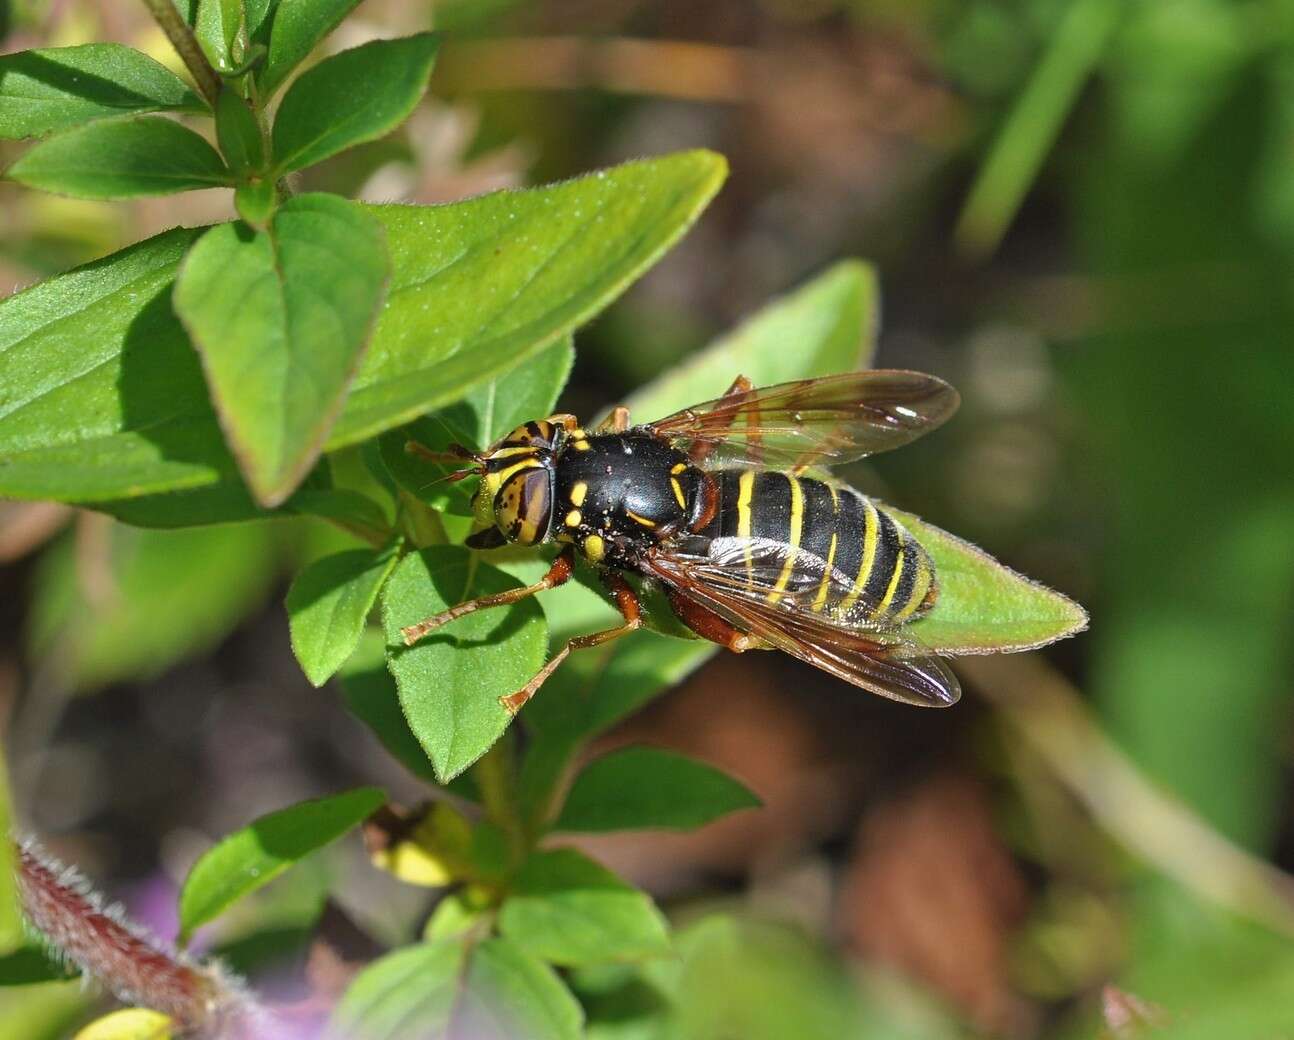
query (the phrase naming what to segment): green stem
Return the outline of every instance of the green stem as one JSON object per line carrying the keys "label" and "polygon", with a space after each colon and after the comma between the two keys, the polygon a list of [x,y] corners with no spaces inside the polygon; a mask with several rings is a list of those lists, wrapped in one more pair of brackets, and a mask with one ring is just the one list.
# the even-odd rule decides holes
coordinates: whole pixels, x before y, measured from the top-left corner
{"label": "green stem", "polygon": [[962,252],[979,260],[989,255],[1002,239],[1057,137],[1064,122],[1101,57],[1123,9],[1118,0],[1074,0],[1052,36],[1051,41],[997,137],[977,177],[958,220],[954,236]]}
{"label": "green stem", "polygon": [[473,772],[480,790],[487,818],[508,836],[513,866],[519,865],[529,850],[530,844],[517,795],[517,773],[515,768],[513,735],[508,731],[473,767]]}
{"label": "green stem", "polygon": [[192,75],[198,88],[213,110],[221,88],[221,80],[200,46],[191,29],[180,15],[171,0],[144,0],[145,4],[182,59]]}

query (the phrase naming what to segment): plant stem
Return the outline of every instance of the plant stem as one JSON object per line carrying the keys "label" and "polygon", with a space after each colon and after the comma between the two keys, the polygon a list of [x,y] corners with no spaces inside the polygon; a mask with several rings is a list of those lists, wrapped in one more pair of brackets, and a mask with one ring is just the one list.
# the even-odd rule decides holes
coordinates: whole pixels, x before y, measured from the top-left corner
{"label": "plant stem", "polygon": [[213,109],[221,88],[221,81],[199,44],[191,29],[180,15],[171,0],[144,0],[145,4],[182,59],[192,75],[199,90]]}
{"label": "plant stem", "polygon": [[487,818],[507,834],[514,866],[521,862],[528,850],[530,842],[522,820],[517,794],[517,779],[514,758],[515,741],[509,731],[473,766],[473,772],[480,790]]}

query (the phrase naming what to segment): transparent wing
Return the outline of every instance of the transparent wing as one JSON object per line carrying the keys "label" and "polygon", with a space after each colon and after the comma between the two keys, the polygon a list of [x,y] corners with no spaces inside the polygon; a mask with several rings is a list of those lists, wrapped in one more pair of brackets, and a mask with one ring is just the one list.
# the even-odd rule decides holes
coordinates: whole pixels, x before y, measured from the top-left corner
{"label": "transparent wing", "polygon": [[950,385],[931,375],[903,370],[871,370],[787,383],[735,393],[687,408],[647,425],[649,429],[697,457],[721,464],[789,468],[840,464],[905,445],[943,424],[956,410],[960,397]]}
{"label": "transparent wing", "polygon": [[795,553],[780,543],[755,539],[722,538],[680,551],[661,550],[650,555],[643,563],[649,573],[742,631],[854,685],[889,698],[921,706],[948,706],[960,699],[960,686],[945,662],[902,630],[859,619],[865,611],[854,608],[847,617],[813,609],[821,602],[824,579],[830,601],[846,594],[853,583],[812,554]]}

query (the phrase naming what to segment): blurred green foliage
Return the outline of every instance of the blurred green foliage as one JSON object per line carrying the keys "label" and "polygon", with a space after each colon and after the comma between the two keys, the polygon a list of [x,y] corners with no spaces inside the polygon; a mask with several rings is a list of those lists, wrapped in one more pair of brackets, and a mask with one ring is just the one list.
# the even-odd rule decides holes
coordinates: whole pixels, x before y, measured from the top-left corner
{"label": "blurred green foliage", "polygon": [[[955,127],[889,167],[849,168],[857,195],[897,182],[882,205],[903,214],[899,227],[847,208],[800,240],[770,214],[801,186],[826,208],[827,141],[779,166],[765,98],[743,109],[758,141],[734,162],[733,202],[691,273],[707,290],[647,285],[582,334],[572,395],[582,408],[628,390],[690,352],[732,316],[713,267],[743,268],[757,241],[876,255],[872,236],[885,227],[886,299],[899,298],[881,362],[916,365],[924,350],[973,386],[984,356],[1004,383],[1035,363],[1040,401],[1013,412],[968,388],[959,449],[916,449],[907,463],[877,468],[896,501],[939,504],[927,513],[1012,560],[1058,559],[1047,580],[1079,584],[1095,618],[1090,636],[1057,660],[1083,685],[1107,730],[1149,776],[1242,846],[1289,869],[1289,746],[1294,577],[1294,350],[1294,8],[1287,2],[1051,0],[822,0],[809,6],[768,0],[743,12],[692,21],[674,4],[642,4],[599,17],[597,32],[667,39],[684,30],[719,45],[774,49],[768,39],[786,39],[848,65],[858,54],[823,42],[880,39],[882,48],[916,54],[923,73],[955,94]],[[1243,921],[1155,871],[1114,856],[1086,822],[1058,849],[1037,836],[1039,810],[1069,829],[1044,763],[1031,772],[1008,752],[997,766],[1016,808],[1032,799],[1035,824],[1001,827],[1019,855],[1040,869],[1038,906],[1017,939],[1021,951],[1052,950],[1056,962],[1017,968],[1012,981],[1056,1013],[1030,1035],[1093,1037],[1097,1028],[1092,988],[1113,973],[1124,987],[1170,1010],[1166,1037],[1275,1037],[1294,1031],[1294,943],[1264,922]],[[966,1035],[960,1012],[896,983],[873,980],[860,990],[829,955],[797,935],[714,919],[684,933],[682,968],[579,970],[572,978],[599,1040],[684,1036],[812,1036],[941,1037]],[[169,625],[104,606],[76,576],[74,540],[56,542],[40,562],[30,630],[38,653],[58,647],[78,682],[95,685],[161,668],[212,645],[265,597],[283,546],[259,524],[169,533],[110,528],[114,583],[164,604]],[[480,113],[465,161],[520,137],[532,144],[536,179],[577,172],[643,141],[742,147],[738,130],[688,123],[671,104],[590,89],[474,92],[460,88]],[[110,250],[133,237],[125,220],[93,203],[27,198],[0,255],[26,275],[45,274]],[[434,22],[480,41],[586,30],[561,3],[438,3]],[[563,692],[595,691],[637,672],[632,643],[611,662],[574,663],[533,708],[536,731],[555,726]],[[411,165],[416,141],[400,138],[319,170],[314,185],[360,184],[391,156]],[[347,690],[373,708],[406,758],[420,762],[380,667]],[[12,1035],[35,1036],[82,999],[73,990],[24,1003]],[[1036,479],[994,436],[1009,426],[1056,455],[1049,484]],[[532,748],[523,766],[541,794],[566,765],[571,747]],[[42,3],[0,7],[0,19],[28,31],[47,13]],[[575,587],[553,597],[582,621],[605,608]],[[650,662],[671,676],[685,674],[703,651],[673,642],[680,660]],[[1007,490],[1022,471],[1036,496],[1008,509]],[[1003,323],[1037,346],[1037,354],[992,339]],[[785,287],[811,262],[797,253],[791,271],[766,261]],[[215,572],[223,576],[218,598],[191,596]],[[813,313],[828,321],[836,305],[817,299]],[[630,134],[655,118],[655,137]]]}

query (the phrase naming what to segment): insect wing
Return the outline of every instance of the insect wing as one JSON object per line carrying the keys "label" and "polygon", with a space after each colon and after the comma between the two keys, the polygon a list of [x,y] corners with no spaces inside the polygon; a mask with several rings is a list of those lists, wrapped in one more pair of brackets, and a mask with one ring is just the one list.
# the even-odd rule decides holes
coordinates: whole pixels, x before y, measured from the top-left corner
{"label": "insect wing", "polygon": [[[779,543],[725,538],[712,540],[708,554],[656,552],[644,561],[648,571],[689,599],[715,613],[741,631],[852,684],[889,698],[921,706],[947,707],[960,699],[959,683],[943,660],[898,628],[843,618],[813,609],[820,596],[825,568],[819,558],[801,553],[786,567],[790,549]],[[826,575],[828,586],[842,590],[838,572]]]}
{"label": "insect wing", "polygon": [[929,374],[899,370],[871,370],[786,383],[732,394],[688,408],[649,424],[648,428],[694,456],[719,465],[750,465],[777,469],[839,464],[903,446],[942,424],[956,411],[960,397],[950,385]]}

